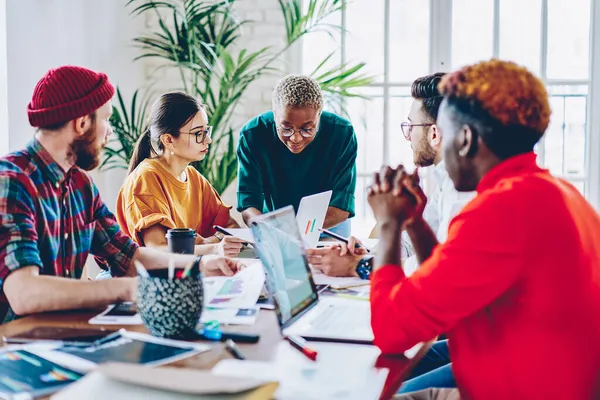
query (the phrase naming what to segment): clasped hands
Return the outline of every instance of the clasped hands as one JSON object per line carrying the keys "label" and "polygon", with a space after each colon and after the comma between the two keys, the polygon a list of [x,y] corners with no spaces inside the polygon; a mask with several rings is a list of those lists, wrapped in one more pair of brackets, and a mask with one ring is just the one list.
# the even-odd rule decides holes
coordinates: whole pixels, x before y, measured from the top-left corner
{"label": "clasped hands", "polygon": [[384,166],[379,172],[374,173],[373,183],[368,190],[368,202],[372,209],[378,225],[390,222],[399,223],[402,229],[404,229],[417,219],[422,217],[423,211],[428,200],[419,185],[418,169],[416,169],[412,174],[408,174],[403,166],[401,165],[394,169],[388,166]]}

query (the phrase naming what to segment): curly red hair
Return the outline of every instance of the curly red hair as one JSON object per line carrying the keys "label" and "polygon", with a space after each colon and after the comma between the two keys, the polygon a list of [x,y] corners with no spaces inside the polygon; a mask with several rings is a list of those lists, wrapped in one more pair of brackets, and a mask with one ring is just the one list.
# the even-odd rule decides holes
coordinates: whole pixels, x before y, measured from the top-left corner
{"label": "curly red hair", "polygon": [[504,125],[517,125],[527,127],[543,134],[549,125],[551,112],[547,91],[542,81],[524,67],[511,62],[494,59],[465,67],[455,72],[445,75],[439,85],[440,92],[447,97],[468,100],[476,100],[491,116],[499,121]]}

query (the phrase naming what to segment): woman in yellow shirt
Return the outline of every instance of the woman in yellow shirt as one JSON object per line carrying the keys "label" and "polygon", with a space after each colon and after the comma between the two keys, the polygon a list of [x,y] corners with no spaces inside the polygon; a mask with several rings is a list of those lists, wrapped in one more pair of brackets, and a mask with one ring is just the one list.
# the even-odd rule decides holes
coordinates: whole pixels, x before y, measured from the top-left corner
{"label": "woman in yellow shirt", "polygon": [[195,253],[199,255],[214,253],[232,257],[238,255],[242,247],[242,240],[227,235],[220,240],[212,226],[239,227],[230,214],[231,206],[225,204],[211,185],[190,163],[204,159],[211,143],[212,127],[208,125],[207,114],[202,104],[194,98],[181,92],[165,93],[152,106],[150,128],[139,138],[130,163],[128,176],[118,196],[116,215],[121,228],[140,245],[167,249],[165,234],[169,228],[193,228],[197,234]]}

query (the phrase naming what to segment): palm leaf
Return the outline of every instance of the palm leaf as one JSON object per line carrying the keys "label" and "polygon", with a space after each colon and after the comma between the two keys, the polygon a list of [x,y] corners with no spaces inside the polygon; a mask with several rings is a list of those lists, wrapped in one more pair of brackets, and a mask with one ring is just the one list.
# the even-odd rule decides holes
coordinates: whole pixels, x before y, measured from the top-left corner
{"label": "palm leaf", "polygon": [[[157,58],[163,61],[156,69],[173,68],[179,72],[181,79],[181,87],[191,95],[202,98],[206,105],[213,131],[213,144],[205,161],[193,164],[213,185],[218,192],[225,190],[237,174],[237,163],[234,132],[238,129],[232,123],[232,117],[238,104],[242,103],[251,84],[265,75],[282,72],[274,67],[283,53],[304,36],[316,32],[325,32],[332,36],[342,31],[342,27],[330,23],[329,17],[342,10],[346,0],[278,0],[284,21],[286,44],[280,48],[266,47],[252,53],[244,49],[239,42],[244,36],[243,27],[252,22],[235,16],[234,7],[236,0],[217,0],[213,1],[191,0],[130,0],[126,3],[131,9],[131,14],[138,16],[150,13],[158,19],[158,24],[154,29],[136,38],[133,43],[141,50],[136,59]],[[126,167],[130,152],[145,123],[145,113],[148,103],[147,96],[133,95],[129,109],[121,98],[113,114],[115,134],[103,163],[104,168]],[[344,97],[365,97],[355,89],[373,82],[371,77],[365,73],[364,64],[346,64],[333,68],[324,68],[332,58],[332,53],[311,73],[322,85],[327,102],[340,109],[344,109]]]}

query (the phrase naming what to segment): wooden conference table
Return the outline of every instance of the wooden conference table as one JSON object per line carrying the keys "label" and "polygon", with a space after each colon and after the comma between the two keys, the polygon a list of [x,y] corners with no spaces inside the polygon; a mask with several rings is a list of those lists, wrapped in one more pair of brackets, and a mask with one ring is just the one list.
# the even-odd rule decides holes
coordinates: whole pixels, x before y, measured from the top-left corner
{"label": "wooden conference table", "polygon": [[[376,351],[364,351],[367,346],[353,345],[356,351],[344,352],[345,359],[338,359],[339,354],[333,359],[322,352],[319,353],[319,362],[330,362],[332,367],[344,374],[344,365],[358,365],[373,366],[390,369],[381,399],[387,399],[392,397],[415,364],[430,347],[425,345],[412,361],[402,356],[378,356]],[[251,326],[224,326],[223,330],[260,334],[260,341],[256,344],[239,344],[240,349],[248,360],[269,361],[273,359],[282,340],[275,312],[268,310],[261,310],[256,323]],[[40,314],[26,317],[0,326],[0,336],[11,336],[38,326],[84,328],[98,328],[98,325],[89,325],[87,321],[102,310],[83,310],[79,311]],[[224,348],[222,344],[218,342],[211,350],[172,364],[172,366],[196,369],[210,369],[221,360],[232,357]],[[148,333],[144,326],[122,326],[128,330]],[[114,330],[120,326],[108,325],[104,328]]]}

